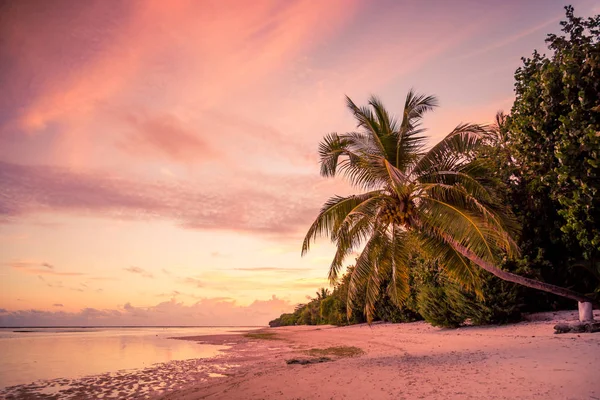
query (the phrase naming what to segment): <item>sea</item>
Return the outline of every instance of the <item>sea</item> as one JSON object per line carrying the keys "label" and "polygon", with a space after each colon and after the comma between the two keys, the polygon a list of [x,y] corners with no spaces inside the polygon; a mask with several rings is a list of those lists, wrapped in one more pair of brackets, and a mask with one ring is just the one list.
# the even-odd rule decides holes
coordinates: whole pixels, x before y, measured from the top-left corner
{"label": "sea", "polygon": [[68,327],[42,328],[0,328],[0,390],[11,386],[31,384],[35,382],[55,380],[61,378],[70,380],[117,371],[130,371],[141,370],[157,364],[173,361],[209,358],[217,355],[228,346],[202,344],[192,341],[168,339],[169,337],[242,333],[256,327],[84,327],[80,328]]}

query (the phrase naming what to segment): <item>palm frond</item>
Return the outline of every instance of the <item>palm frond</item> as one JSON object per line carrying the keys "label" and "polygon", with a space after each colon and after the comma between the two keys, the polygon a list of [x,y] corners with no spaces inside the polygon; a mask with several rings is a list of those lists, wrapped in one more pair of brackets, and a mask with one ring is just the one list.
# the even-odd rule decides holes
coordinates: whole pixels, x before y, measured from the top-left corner
{"label": "palm frond", "polygon": [[459,188],[464,190],[467,193],[481,200],[487,201],[491,201],[493,195],[485,185],[469,174],[459,171],[433,171],[428,174],[419,177],[416,190],[439,187]]}
{"label": "palm frond", "polygon": [[396,122],[394,118],[390,116],[380,99],[375,96],[371,96],[369,100],[369,104],[373,109],[377,118],[379,128],[383,136],[391,136],[394,131],[396,127]]}
{"label": "palm frond", "polygon": [[407,130],[413,129],[417,127],[425,112],[431,111],[440,104],[435,96],[426,96],[422,94],[418,94],[412,89],[410,89],[406,96],[402,121],[401,126]]}
{"label": "palm frond", "polygon": [[310,242],[314,240],[317,236],[326,235],[331,235],[334,231],[334,227],[342,222],[351,211],[361,203],[379,194],[379,191],[373,191],[367,193],[345,197],[339,196],[334,196],[327,200],[316,219],[311,226],[308,231],[303,242],[302,251],[302,255],[306,254],[310,247]]}
{"label": "palm frond", "polygon": [[450,245],[445,241],[437,236],[418,234],[420,241],[420,248],[427,257],[431,260],[435,260],[441,268],[443,273],[452,281],[467,290],[475,292],[478,297],[482,297],[481,282],[477,274],[477,267],[471,262],[458,253],[454,247]]}
{"label": "palm frond", "polygon": [[430,197],[423,196],[419,198],[421,202],[416,219],[420,230],[427,234],[438,238],[445,235],[452,238],[455,242],[470,249],[481,258],[496,263],[498,255],[511,250],[512,243],[508,242],[505,235],[499,231],[497,227],[485,220],[480,214],[461,207],[455,204]]}
{"label": "palm frond", "polygon": [[430,173],[436,170],[446,170],[444,171],[457,170],[462,165],[467,163],[472,160],[475,151],[489,135],[489,133],[484,126],[473,124],[460,124],[449,134],[437,144],[430,149],[416,164],[412,171],[414,175],[419,176]]}
{"label": "palm frond", "polygon": [[330,266],[328,277],[333,285],[337,280],[345,258],[354,251],[358,249],[362,243],[368,240],[372,233],[381,204],[385,202],[385,196],[377,195],[360,203],[338,224],[334,226],[331,238],[336,241],[337,250]]}
{"label": "palm frond", "polygon": [[325,135],[319,145],[319,152],[321,167],[321,175],[324,177],[332,177],[336,175],[339,159],[341,156],[348,155],[347,148],[348,143],[336,133],[331,133],[326,135]]}
{"label": "palm frond", "polygon": [[321,165],[321,175],[325,177],[332,177],[340,173],[354,186],[366,190],[368,190],[379,187],[385,182],[386,176],[372,167],[378,163],[381,158],[377,143],[373,139],[371,135],[355,132],[351,132],[346,134],[340,135],[336,133],[331,133],[325,136],[319,146],[319,153]]}
{"label": "palm frond", "polygon": [[403,171],[415,162],[426,140],[426,136],[423,135],[425,129],[419,129],[421,119],[425,113],[434,109],[438,104],[437,99],[433,96],[427,96],[416,93],[411,89],[407,95],[405,101],[402,120],[399,128],[395,133],[395,158],[392,163],[399,169]]}
{"label": "palm frond", "polygon": [[518,254],[518,249],[516,244],[512,238],[518,231],[518,223],[516,218],[508,208],[497,203],[492,197],[482,196],[468,192],[464,187],[458,185],[432,184],[424,188],[430,198],[439,200],[445,203],[450,204],[458,208],[473,212],[480,216],[484,222],[500,235],[503,236],[506,243],[505,251],[511,256]]}
{"label": "palm frond", "polygon": [[382,142],[381,141],[381,133],[379,124],[370,108],[366,107],[358,107],[347,95],[346,97],[347,106],[354,116],[358,123],[356,126],[362,128],[372,136],[374,142],[376,142],[381,152],[381,156],[386,156],[386,152]]}
{"label": "palm frond", "polygon": [[363,289],[365,294],[365,314],[368,320],[372,320],[375,303],[379,296],[381,287],[380,264],[384,259],[382,255],[389,246],[389,240],[385,231],[387,227],[380,227],[376,229],[357,259],[349,280],[347,310],[350,317],[355,300]]}
{"label": "palm frond", "polygon": [[409,268],[410,256],[414,249],[409,238],[410,234],[396,227],[392,227],[392,231],[390,247],[390,260],[391,278],[387,288],[387,292],[393,303],[399,307],[403,306],[410,294],[409,279]]}
{"label": "palm frond", "polygon": [[382,163],[384,167],[388,177],[388,183],[389,185],[397,195],[399,198],[403,198],[407,196],[410,189],[408,177],[400,170],[392,165],[391,163],[384,159]]}

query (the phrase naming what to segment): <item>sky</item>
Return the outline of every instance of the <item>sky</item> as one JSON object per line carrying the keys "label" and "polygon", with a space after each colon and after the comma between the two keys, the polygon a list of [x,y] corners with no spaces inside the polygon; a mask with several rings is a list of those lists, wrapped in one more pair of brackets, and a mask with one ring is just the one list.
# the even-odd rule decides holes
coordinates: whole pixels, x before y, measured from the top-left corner
{"label": "sky", "polygon": [[[344,104],[345,94],[361,105],[375,93],[393,113],[399,113],[408,89],[437,96],[441,106],[424,118],[433,144],[462,122],[489,123],[498,110],[509,111],[513,100],[514,71],[535,48],[545,53],[545,35],[559,30],[565,3],[553,0],[506,1],[356,0],[207,1],[25,0],[4,2],[0,11],[0,302],[0,326],[53,325],[263,325],[329,285],[326,275],[334,249],[325,237],[304,257],[299,256],[303,237],[327,197],[353,193],[344,181],[319,177],[317,146],[324,134],[354,130],[355,125]],[[595,0],[572,1],[577,15],[589,16],[600,12]]]}

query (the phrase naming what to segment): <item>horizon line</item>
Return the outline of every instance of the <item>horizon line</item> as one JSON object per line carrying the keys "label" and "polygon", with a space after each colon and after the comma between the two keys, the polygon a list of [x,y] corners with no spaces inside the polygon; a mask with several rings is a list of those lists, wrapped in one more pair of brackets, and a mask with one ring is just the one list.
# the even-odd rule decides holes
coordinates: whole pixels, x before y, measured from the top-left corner
{"label": "horizon line", "polygon": [[33,328],[37,329],[44,328],[79,328],[83,329],[88,328],[209,328],[224,327],[222,328],[230,327],[234,328],[247,327],[263,327],[268,325],[91,325],[87,326],[75,325],[60,325],[58,326],[0,326],[0,329],[8,329]]}

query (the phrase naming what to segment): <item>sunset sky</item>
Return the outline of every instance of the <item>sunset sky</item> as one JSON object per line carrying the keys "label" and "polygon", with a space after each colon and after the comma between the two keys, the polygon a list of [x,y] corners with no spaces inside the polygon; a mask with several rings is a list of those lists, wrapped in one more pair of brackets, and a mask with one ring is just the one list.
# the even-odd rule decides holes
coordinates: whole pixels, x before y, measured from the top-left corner
{"label": "sunset sky", "polygon": [[[320,178],[316,149],[323,134],[353,130],[353,119],[344,107],[344,94],[363,104],[371,93],[380,96],[389,109],[398,113],[408,89],[438,96],[442,107],[424,118],[433,140],[441,138],[460,122],[489,123],[497,110],[509,111],[513,98],[513,72],[535,48],[545,53],[545,34],[558,31],[565,3],[553,0],[511,1],[353,1],[349,0],[247,1],[43,1],[6,1],[0,10],[0,321],[0,325],[227,325],[264,324],[328,284],[326,276],[333,249],[324,238],[305,258],[300,258],[301,239],[324,201],[331,195],[351,193],[345,182]],[[597,0],[572,1],[577,15],[591,15],[600,11]]]}

